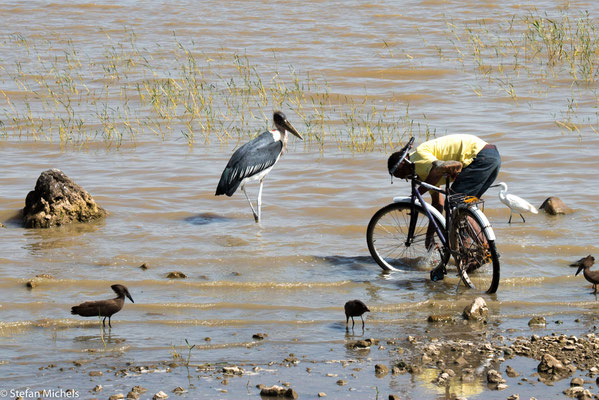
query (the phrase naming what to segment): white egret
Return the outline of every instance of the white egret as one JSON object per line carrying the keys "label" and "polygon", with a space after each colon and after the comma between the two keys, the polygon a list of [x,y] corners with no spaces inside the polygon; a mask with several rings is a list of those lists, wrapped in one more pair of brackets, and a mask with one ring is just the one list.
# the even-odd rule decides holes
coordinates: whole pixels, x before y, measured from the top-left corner
{"label": "white egret", "polygon": [[498,183],[492,186],[493,187],[501,186],[501,189],[498,196],[501,202],[510,208],[510,217],[507,223],[511,223],[512,215],[513,212],[517,212],[521,217],[524,223],[526,221],[522,215],[523,212],[530,212],[534,214],[538,214],[538,210],[535,207],[525,200],[515,195],[507,193],[507,184],[503,182]]}

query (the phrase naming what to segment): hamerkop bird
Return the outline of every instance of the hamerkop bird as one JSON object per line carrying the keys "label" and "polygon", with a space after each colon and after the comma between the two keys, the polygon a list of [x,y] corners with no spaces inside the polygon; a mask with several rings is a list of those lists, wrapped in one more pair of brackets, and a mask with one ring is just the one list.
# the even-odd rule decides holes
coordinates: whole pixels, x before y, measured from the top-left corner
{"label": "hamerkop bird", "polygon": [[134,304],[134,302],[127,288],[120,284],[115,284],[110,287],[117,294],[116,298],[106,300],[92,301],[85,302],[77,306],[73,306],[71,309],[71,314],[86,317],[103,317],[103,325],[105,328],[105,321],[108,316],[109,322],[109,326],[111,329],[111,316],[118,312],[122,309],[126,295]]}
{"label": "hamerkop bird", "polygon": [[578,275],[582,270],[584,276],[587,281],[593,284],[594,292],[592,293],[597,294],[597,286],[599,283],[599,271],[590,271],[591,266],[594,264],[594,257],[590,255],[586,257],[582,258],[569,266],[578,267],[578,269],[575,275]]}
{"label": "hamerkop bird", "polygon": [[352,317],[352,329],[355,324],[354,317],[360,316],[362,320],[363,328],[365,323],[364,322],[362,315],[363,314],[370,311],[368,307],[360,300],[352,300],[345,303],[346,326],[348,325],[349,318]]}

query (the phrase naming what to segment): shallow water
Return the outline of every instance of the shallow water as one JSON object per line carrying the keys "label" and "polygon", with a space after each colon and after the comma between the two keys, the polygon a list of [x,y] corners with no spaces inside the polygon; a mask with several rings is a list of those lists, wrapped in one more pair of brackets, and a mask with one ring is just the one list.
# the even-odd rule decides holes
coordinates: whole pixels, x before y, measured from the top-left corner
{"label": "shallow water", "polygon": [[[126,391],[139,382],[154,392],[184,386],[190,398],[226,398],[257,397],[256,383],[290,382],[303,399],[324,391],[332,398],[369,398],[394,392],[408,398],[444,398],[450,394],[429,383],[437,375],[374,377],[373,364],[397,361],[395,353],[373,348],[367,356],[347,348],[343,304],[354,297],[364,300],[370,308],[363,337],[404,339],[407,335],[476,338],[480,332],[430,327],[425,320],[430,313],[459,313],[474,295],[470,291],[457,291],[455,278],[432,284],[426,271],[403,271],[385,275],[370,257],[365,242],[365,227],[374,212],[410,188],[401,180],[389,185],[385,151],[355,152],[337,150],[333,140],[324,152],[291,139],[289,149],[265,181],[262,223],[256,224],[241,192],[230,198],[214,197],[215,186],[237,142],[188,145],[177,133],[163,140],[147,134],[117,149],[104,146],[101,138],[73,150],[42,140],[7,138],[0,139],[0,216],[3,250],[0,254],[0,388],[75,388],[87,399],[96,383],[105,386],[99,398]],[[0,8],[5,32],[19,32],[32,37],[57,34],[71,38],[90,55],[104,51],[106,32],[116,35],[127,25],[138,35],[138,41],[168,68],[168,52],[157,46],[175,33],[206,53],[225,51],[246,53],[267,72],[274,52],[281,63],[324,77],[335,94],[362,96],[377,104],[410,105],[410,112],[440,134],[471,132],[498,146],[503,162],[499,179],[508,183],[509,190],[538,206],[548,195],[560,196],[574,211],[567,216],[526,215],[526,223],[506,224],[510,212],[498,201],[496,188],[486,194],[485,212],[494,226],[501,259],[501,280],[498,294],[487,297],[492,321],[482,334],[530,335],[529,318],[543,314],[551,323],[534,333],[543,334],[557,330],[577,335],[592,331],[598,304],[587,283],[567,264],[599,250],[599,192],[592,174],[599,169],[599,136],[587,126],[578,133],[563,132],[554,121],[564,109],[569,83],[555,81],[558,90],[516,101],[457,62],[440,60],[434,46],[451,51],[446,22],[464,24],[484,17],[493,22],[531,11],[511,2],[454,5],[434,1],[397,3],[329,2],[288,3],[234,2],[150,2],[142,8],[134,2],[65,5],[42,1],[27,3],[5,3]],[[13,219],[42,170],[59,168],[87,190],[110,215],[101,222],[46,230],[24,229]],[[110,369],[172,361],[173,349],[186,356],[185,339],[198,346],[191,352],[191,364],[257,364],[264,372],[229,379],[228,386],[196,371],[189,382],[185,369],[116,379]],[[104,344],[97,320],[70,316],[70,307],[82,301],[112,297],[110,285],[117,282],[127,285],[136,304],[126,303]],[[538,397],[558,395],[568,384],[519,386],[510,378],[508,393],[488,392],[482,382],[451,387],[451,392],[474,398],[504,398],[513,392]],[[25,281],[44,272],[57,278],[28,291]],[[292,353],[302,361],[297,367],[277,368],[267,364],[281,361]],[[570,3],[572,16],[580,10],[598,11],[594,3]],[[5,70],[20,60],[0,47]],[[533,360],[517,359],[520,370],[532,373],[537,366]],[[538,89],[524,79],[518,88],[527,95]],[[165,277],[170,270],[186,273],[187,279],[170,280]],[[297,114],[285,111],[298,130],[305,131]],[[560,5],[548,2],[536,6],[553,14]],[[581,104],[577,115],[593,115],[594,107]],[[258,331],[269,334],[263,342],[251,338]],[[89,377],[91,370],[105,370],[102,377]],[[347,387],[335,384],[337,378],[349,380]],[[484,96],[478,96],[472,88],[482,88]],[[351,360],[349,367],[333,360]],[[264,127],[256,123],[251,135]],[[353,371],[354,361],[363,371]]]}

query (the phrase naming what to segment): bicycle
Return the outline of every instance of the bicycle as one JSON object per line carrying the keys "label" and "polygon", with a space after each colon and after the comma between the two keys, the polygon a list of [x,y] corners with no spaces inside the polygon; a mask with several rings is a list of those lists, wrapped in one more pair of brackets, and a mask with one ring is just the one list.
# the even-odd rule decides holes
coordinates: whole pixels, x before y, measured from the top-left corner
{"label": "bicycle", "polygon": [[[394,271],[409,267],[433,267],[430,273],[431,281],[443,280],[449,260],[453,256],[459,279],[458,288],[461,281],[469,288],[484,287],[489,294],[497,292],[500,276],[499,256],[495,242],[496,238],[490,222],[478,206],[484,202],[476,197],[450,193],[449,183],[450,179],[446,175],[445,190],[421,181],[415,173],[414,163],[408,160],[411,172],[407,178],[411,183],[411,197],[395,197],[392,203],[378,210],[370,220],[367,230],[367,244],[371,255],[384,271]],[[444,211],[447,218],[431,205],[425,202],[417,189],[421,186],[440,193],[445,196]],[[391,175],[406,157],[414,141],[413,136],[408,143],[401,151],[399,160],[391,171]]]}

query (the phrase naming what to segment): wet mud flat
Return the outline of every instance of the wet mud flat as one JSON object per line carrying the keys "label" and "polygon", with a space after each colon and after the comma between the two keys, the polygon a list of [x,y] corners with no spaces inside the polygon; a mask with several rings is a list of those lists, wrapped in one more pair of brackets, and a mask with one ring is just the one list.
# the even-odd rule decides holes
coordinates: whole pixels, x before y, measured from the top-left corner
{"label": "wet mud flat", "polygon": [[491,320],[487,323],[466,321],[456,317],[435,318],[407,327],[394,327],[398,335],[392,336],[368,319],[365,331],[359,323],[336,340],[324,342],[307,338],[272,339],[267,333],[239,334],[234,356],[214,338],[207,337],[185,346],[171,346],[166,357],[143,361],[143,354],[128,354],[127,339],[104,336],[104,346],[96,346],[97,340],[73,359],[42,365],[35,373],[37,382],[47,382],[46,388],[60,382],[58,388],[81,398],[113,399],[126,398],[140,399],[177,398],[235,399],[242,398],[310,398],[385,399],[392,395],[399,399],[490,399],[569,398],[586,399],[597,398],[599,390],[596,380],[599,375],[599,334],[594,333],[595,316],[583,315],[548,321],[535,317],[528,328],[510,328],[526,321],[508,320]]}

